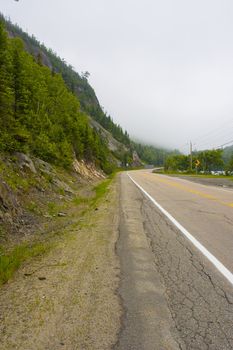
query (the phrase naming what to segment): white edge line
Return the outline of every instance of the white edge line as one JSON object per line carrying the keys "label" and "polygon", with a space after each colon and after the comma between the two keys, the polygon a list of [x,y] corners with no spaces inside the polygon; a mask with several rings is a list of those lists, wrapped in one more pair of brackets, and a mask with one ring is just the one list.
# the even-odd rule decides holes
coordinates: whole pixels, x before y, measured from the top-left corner
{"label": "white edge line", "polygon": [[162,213],[180,230],[193,244],[196,248],[198,248],[207,259],[214,265],[229,282],[233,285],[233,275],[217,258],[213,255],[195,238],[170,214],[151,196],[127,173],[128,176],[135,185],[145,194]]}

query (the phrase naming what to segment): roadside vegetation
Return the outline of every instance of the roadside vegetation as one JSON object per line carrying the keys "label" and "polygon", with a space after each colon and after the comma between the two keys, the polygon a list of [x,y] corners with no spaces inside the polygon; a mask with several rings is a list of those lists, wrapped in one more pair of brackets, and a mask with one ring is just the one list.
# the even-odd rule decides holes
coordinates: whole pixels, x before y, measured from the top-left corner
{"label": "roadside vegetation", "polygon": [[[114,177],[114,174],[104,180],[96,182],[79,184],[76,177],[71,173],[54,167],[49,179],[41,174],[35,175],[24,173],[24,183],[16,166],[9,165],[1,166],[0,176],[7,185],[10,195],[15,203],[20,202],[20,210],[17,205],[11,208],[9,203],[5,204],[5,212],[0,207],[0,212],[3,222],[0,221],[0,285],[6,283],[14,274],[23,263],[33,258],[46,254],[57,245],[58,240],[74,226],[82,225],[87,215],[93,210],[98,210],[98,206],[107,193],[110,185]],[[72,192],[68,193],[60,186],[67,184],[72,185]],[[30,220],[32,225],[25,226],[25,224],[19,225],[22,217],[25,221]],[[43,187],[44,191],[42,196],[38,195]],[[10,225],[13,220],[15,221],[15,226]],[[15,232],[15,230],[23,231],[21,234]],[[54,185],[54,183],[59,183],[59,187]]]}
{"label": "roadside vegetation", "polygon": [[30,258],[46,253],[52,246],[52,243],[46,242],[42,243],[32,243],[34,244],[26,243],[14,247],[11,252],[6,253],[3,248],[0,247],[0,286],[8,281],[12,277],[14,273],[21,265],[24,262]]}
{"label": "roadside vegetation", "polygon": [[207,150],[199,152],[194,152],[192,155],[192,162],[190,156],[191,155],[174,155],[167,158],[164,165],[164,173],[177,173],[185,175],[194,175],[202,176],[215,177],[216,175],[221,176],[228,176],[233,175],[233,153],[227,161],[223,158],[223,149],[218,149],[216,150]]}

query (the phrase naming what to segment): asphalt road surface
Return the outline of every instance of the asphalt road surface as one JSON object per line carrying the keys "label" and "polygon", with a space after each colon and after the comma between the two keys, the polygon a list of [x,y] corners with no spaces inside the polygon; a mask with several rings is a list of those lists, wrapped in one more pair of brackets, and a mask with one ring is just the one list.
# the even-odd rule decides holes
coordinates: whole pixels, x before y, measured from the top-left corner
{"label": "asphalt road surface", "polygon": [[[176,349],[213,349],[217,350],[226,349],[233,349],[233,286],[231,281],[233,269],[233,190],[214,187],[189,182],[186,180],[154,174],[148,171],[133,171],[128,174],[124,173],[120,177],[121,184],[120,205],[121,209],[120,222],[120,237],[117,248],[121,264],[121,283],[119,291],[124,309],[124,314],[121,331],[115,349],[155,350]],[[189,240],[183,233],[180,227],[187,231],[221,266],[217,269],[210,258]],[[162,207],[163,211],[150,200],[143,190]],[[224,269],[229,272],[228,276],[224,275]],[[172,216],[167,218],[166,213]]]}

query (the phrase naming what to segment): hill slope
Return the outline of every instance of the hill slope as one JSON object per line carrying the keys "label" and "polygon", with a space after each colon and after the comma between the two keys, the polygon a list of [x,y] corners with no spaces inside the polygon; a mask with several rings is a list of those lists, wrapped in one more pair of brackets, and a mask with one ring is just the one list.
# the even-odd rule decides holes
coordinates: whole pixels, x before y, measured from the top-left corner
{"label": "hill slope", "polygon": [[29,53],[24,50],[23,43],[19,38],[9,39],[4,29],[2,24],[0,24],[0,122],[1,129],[0,140],[0,150],[12,153],[16,151],[31,153],[46,161],[68,167],[72,164],[74,158],[81,159],[94,163],[106,172],[112,171],[109,167],[111,162],[110,152],[105,142],[89,124],[88,118],[81,110],[77,98],[69,91],[60,75],[54,72],[34,59]]}
{"label": "hill slope", "polygon": [[[140,150],[140,158],[146,163],[151,162],[155,165],[161,165],[164,159],[170,152],[160,148],[152,146],[147,147],[142,144],[140,145],[131,141],[127,132],[128,131],[123,131],[122,127],[114,123],[110,116],[105,113],[102,109],[93,89],[89,84],[87,78],[89,77],[87,72],[81,75],[74,71],[73,67],[68,64],[50,49],[46,48],[45,45],[40,43],[34,36],[30,36],[21,30],[18,25],[13,25],[10,21],[5,19],[1,14],[0,19],[4,22],[10,37],[20,37],[23,41],[28,52],[32,54],[36,61],[50,68],[53,72],[60,73],[70,91],[77,96],[80,103],[80,110],[91,117],[96,122],[91,124],[93,128],[95,124],[95,128],[100,131],[103,128],[110,133],[105,133],[104,139],[111,151],[112,159],[118,159],[117,164],[124,164],[128,163],[133,165],[134,154]],[[117,145],[116,149],[112,150],[111,144]],[[99,123],[103,127],[99,128]],[[114,142],[114,139],[119,142]]]}
{"label": "hill slope", "polygon": [[69,90],[73,92],[77,96],[80,103],[81,110],[89,115],[103,126],[107,130],[111,132],[114,138],[126,145],[131,144],[127,132],[123,132],[122,128],[114,123],[111,118],[103,111],[93,89],[89,84],[87,79],[88,75],[87,72],[81,76],[69,65],[54,52],[50,49],[47,48],[37,40],[34,36],[30,36],[21,30],[17,25],[13,25],[10,21],[6,21],[3,16],[1,18],[4,22],[8,32],[11,37],[19,37],[24,41],[27,51],[33,55],[38,60],[55,72],[61,74]]}

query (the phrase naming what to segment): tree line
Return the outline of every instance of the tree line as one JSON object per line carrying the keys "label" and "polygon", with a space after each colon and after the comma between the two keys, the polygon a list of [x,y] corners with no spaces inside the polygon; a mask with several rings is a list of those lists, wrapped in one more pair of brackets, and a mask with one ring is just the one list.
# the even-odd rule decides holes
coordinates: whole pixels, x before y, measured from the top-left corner
{"label": "tree line", "polygon": [[223,156],[225,150],[221,149],[217,149],[215,150],[206,150],[198,152],[194,152],[191,159],[191,155],[174,155],[167,158],[164,167],[166,171],[180,171],[189,172],[193,170],[198,171],[196,172],[210,173],[211,171],[224,170],[227,172],[233,172],[233,153],[226,161]]}

